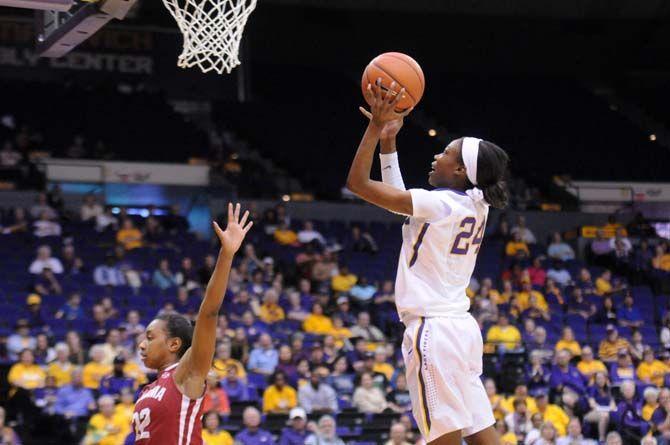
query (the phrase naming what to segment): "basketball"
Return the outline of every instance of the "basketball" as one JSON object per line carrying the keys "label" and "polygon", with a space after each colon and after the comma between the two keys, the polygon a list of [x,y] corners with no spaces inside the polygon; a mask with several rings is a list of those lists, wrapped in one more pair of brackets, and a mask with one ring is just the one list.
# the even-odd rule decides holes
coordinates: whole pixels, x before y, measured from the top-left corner
{"label": "basketball", "polygon": [[382,89],[386,91],[390,88],[391,83],[394,81],[398,84],[394,91],[394,95],[404,87],[406,91],[404,96],[398,103],[396,111],[401,112],[409,108],[416,106],[424,94],[425,81],[423,72],[419,64],[411,57],[405,54],[396,52],[387,52],[376,57],[368,64],[363,73],[361,84],[362,91],[367,102],[366,91],[368,84],[373,84],[378,78],[382,78]]}

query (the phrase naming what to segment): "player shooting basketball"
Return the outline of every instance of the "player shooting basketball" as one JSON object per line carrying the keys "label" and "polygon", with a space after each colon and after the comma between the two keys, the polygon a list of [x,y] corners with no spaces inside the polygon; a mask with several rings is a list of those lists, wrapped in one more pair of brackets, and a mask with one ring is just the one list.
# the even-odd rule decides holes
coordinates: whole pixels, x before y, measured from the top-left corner
{"label": "player shooting basketball", "polygon": [[[398,265],[395,293],[397,310],[406,328],[402,347],[414,415],[422,434],[428,443],[442,445],[459,445],[463,437],[469,445],[494,445],[499,443],[491,407],[481,380],[483,344],[479,325],[468,312],[470,303],[466,293],[483,237],[489,206],[503,208],[508,203],[504,179],[509,161],[507,154],[495,144],[475,138],[463,138],[452,141],[443,152],[435,155],[428,181],[434,190],[415,189],[405,190],[395,150],[395,137],[410,109],[400,114],[395,111],[398,102],[404,95],[404,88],[394,95],[398,85],[394,82],[383,92],[381,78],[373,85],[367,85],[366,97],[372,111],[361,110],[370,120],[349,171],[347,185],[351,191],[372,204],[409,217],[403,228],[403,242]],[[375,149],[382,136],[382,182],[371,180],[370,173]]]}

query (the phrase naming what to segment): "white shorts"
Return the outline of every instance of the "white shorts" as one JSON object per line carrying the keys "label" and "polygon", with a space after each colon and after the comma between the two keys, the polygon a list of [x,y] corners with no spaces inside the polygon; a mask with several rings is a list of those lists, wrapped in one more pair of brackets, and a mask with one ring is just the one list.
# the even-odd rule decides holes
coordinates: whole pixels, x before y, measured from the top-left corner
{"label": "white shorts", "polygon": [[428,443],[446,434],[458,430],[462,430],[462,437],[467,437],[493,425],[495,421],[490,403],[480,378],[482,371],[483,342],[480,329],[474,318],[468,314],[454,316],[429,318],[422,317],[407,322],[403,342],[402,351],[406,366],[406,375],[412,402],[413,414],[423,436]]}

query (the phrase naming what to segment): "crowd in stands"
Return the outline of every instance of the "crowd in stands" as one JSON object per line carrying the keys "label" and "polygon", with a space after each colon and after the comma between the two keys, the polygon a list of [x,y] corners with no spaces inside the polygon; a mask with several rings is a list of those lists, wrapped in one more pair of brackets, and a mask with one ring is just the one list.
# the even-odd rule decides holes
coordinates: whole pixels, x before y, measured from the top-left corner
{"label": "crowd in stands", "polygon": [[[415,443],[420,440],[410,412],[411,405],[399,346],[403,331],[393,305],[393,274],[399,246],[399,227],[312,223],[293,220],[282,204],[261,213],[252,208],[257,225],[235,262],[219,321],[215,361],[207,383],[203,435],[207,445],[274,443],[284,444]],[[0,382],[6,415],[1,417],[4,443],[77,443],[109,445],[132,443],[131,423],[133,402],[138,390],[156,375],[141,363],[136,347],[148,323],[155,315],[178,312],[193,318],[215,262],[216,246],[189,233],[189,225],[178,208],[140,218],[123,210],[112,215],[94,196],[86,196],[78,213],[64,208],[56,189],[25,209],[5,209],[2,218],[0,309],[7,313],[0,327],[0,358],[7,372]],[[556,232],[545,245],[520,216],[512,225],[504,216],[492,228],[479,259],[501,265],[500,276],[475,276],[468,290],[474,316],[481,325],[485,342],[485,384],[504,444],[667,444],[670,437],[670,315],[665,313],[666,297],[653,293],[649,284],[668,279],[670,261],[666,243],[649,233],[641,240],[637,225],[614,227],[614,238],[595,237],[583,262],[575,247]],[[45,219],[61,228],[42,237],[37,227]]]}

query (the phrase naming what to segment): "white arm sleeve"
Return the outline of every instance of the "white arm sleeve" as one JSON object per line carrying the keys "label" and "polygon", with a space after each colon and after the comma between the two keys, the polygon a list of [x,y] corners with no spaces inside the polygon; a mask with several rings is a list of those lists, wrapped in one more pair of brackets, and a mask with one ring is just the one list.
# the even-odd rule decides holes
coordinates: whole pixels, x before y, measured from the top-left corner
{"label": "white arm sleeve", "polygon": [[412,216],[430,221],[435,221],[449,216],[452,212],[452,207],[440,194],[440,192],[424,190],[425,189],[409,189],[412,199],[412,205],[413,207]]}
{"label": "white arm sleeve", "polygon": [[402,190],[406,190],[406,189],[400,170],[397,153],[398,151],[387,154],[380,154],[381,171],[382,177],[382,182],[395,188]]}

